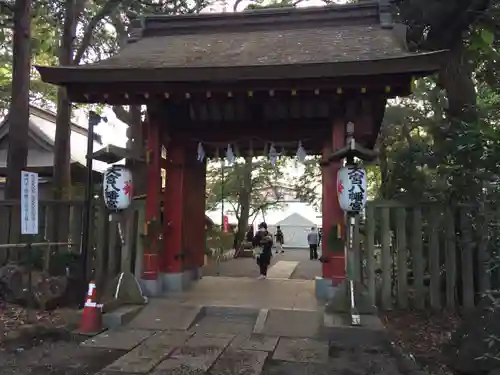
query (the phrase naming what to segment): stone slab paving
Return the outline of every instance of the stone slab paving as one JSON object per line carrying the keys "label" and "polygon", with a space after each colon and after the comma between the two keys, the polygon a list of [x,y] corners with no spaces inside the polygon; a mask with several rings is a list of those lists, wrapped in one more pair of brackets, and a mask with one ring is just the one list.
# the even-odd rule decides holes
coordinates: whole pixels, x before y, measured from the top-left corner
{"label": "stone slab paving", "polygon": [[288,261],[280,260],[270,267],[267,274],[268,278],[289,279],[300,262],[294,261]]}
{"label": "stone slab paving", "polygon": [[104,371],[110,371],[140,373],[146,374],[150,371],[160,362],[164,359],[177,348],[181,347],[192,335],[184,331],[170,332],[161,331],[156,333],[148,338],[138,346],[116,361],[108,366]]}
{"label": "stone slab paving", "polygon": [[234,335],[218,334],[209,335],[209,334],[202,335],[198,334],[190,338],[182,347],[177,349],[166,359],[159,364],[151,374],[158,375],[162,375],[201,374],[205,374],[215,362],[229,344],[234,339]]}
{"label": "stone slab paving", "polygon": [[[321,264],[318,260],[314,262],[309,260],[309,249],[285,248],[285,252],[278,254],[273,253],[271,260],[270,269],[277,263],[281,261],[294,261],[299,263],[291,278],[313,280],[317,276],[321,276]],[[214,264],[209,265],[203,268],[203,276],[245,277],[256,278],[259,276],[259,270],[254,258],[238,258],[223,262],[218,265]]]}
{"label": "stone slab paving", "polygon": [[211,333],[215,332],[219,333],[236,335],[239,334],[250,334],[254,328],[255,322],[255,318],[231,316],[226,317],[220,316],[209,316],[203,318],[190,329],[190,331],[199,334]]}
{"label": "stone slab paving", "polygon": [[276,336],[299,337],[311,338],[317,336],[323,323],[323,313],[317,311],[287,310],[270,309],[268,314],[262,333],[267,335]]}
{"label": "stone slab paving", "polygon": [[102,333],[83,342],[81,345],[86,347],[103,348],[108,349],[131,350],[155,332],[146,330],[128,329],[117,329],[119,330],[107,331]]}
{"label": "stone slab paving", "polygon": [[240,335],[236,336],[231,343],[230,346],[231,349],[252,350],[269,352],[273,352],[277,345],[279,339],[278,337],[268,336],[257,334],[250,335],[252,336]]}
{"label": "stone slab paving", "polygon": [[315,298],[315,282],[311,280],[273,279],[262,280],[240,277],[236,278],[230,277],[202,277],[191,290],[175,295],[168,296],[170,301],[180,304],[193,306],[198,305],[212,305],[255,308],[259,309],[264,308],[283,309],[292,308],[306,310],[322,310],[323,306]]}
{"label": "stone slab paving", "polygon": [[187,330],[193,323],[201,312],[201,306],[194,304],[188,306],[173,302],[167,299],[156,298],[158,299],[151,299],[148,304],[141,311],[127,326],[129,328],[152,330]]}
{"label": "stone slab paving", "polygon": [[260,375],[261,373],[269,353],[264,351],[248,350],[236,350],[228,348],[224,352],[217,360],[208,373],[211,375]]}
{"label": "stone slab paving", "polygon": [[311,339],[280,338],[272,358],[276,360],[295,362],[320,363],[328,363],[328,343]]}

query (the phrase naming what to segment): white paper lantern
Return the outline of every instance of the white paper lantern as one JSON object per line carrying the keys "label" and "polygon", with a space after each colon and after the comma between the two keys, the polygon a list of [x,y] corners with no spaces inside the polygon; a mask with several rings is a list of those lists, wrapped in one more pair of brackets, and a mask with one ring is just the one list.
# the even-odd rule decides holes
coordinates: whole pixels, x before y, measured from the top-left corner
{"label": "white paper lantern", "polygon": [[367,188],[366,173],[365,169],[354,165],[350,165],[339,169],[337,176],[337,193],[340,207],[343,211],[350,212],[361,212],[365,206],[367,198]]}
{"label": "white paper lantern", "polygon": [[103,180],[103,194],[105,203],[108,209],[116,211],[123,210],[129,207],[132,199],[132,190],[133,185],[131,171],[125,167],[120,165],[109,167],[104,173]]}

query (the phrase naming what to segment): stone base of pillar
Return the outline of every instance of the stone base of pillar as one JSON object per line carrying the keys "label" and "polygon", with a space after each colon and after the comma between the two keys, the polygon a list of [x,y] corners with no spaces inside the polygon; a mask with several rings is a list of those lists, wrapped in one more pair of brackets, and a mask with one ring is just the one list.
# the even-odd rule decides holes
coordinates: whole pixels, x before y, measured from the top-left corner
{"label": "stone base of pillar", "polygon": [[[326,312],[331,313],[349,313],[351,310],[349,294],[350,294],[350,287],[349,280],[346,279],[336,287],[337,289],[333,296],[329,299],[325,309]],[[377,313],[377,309],[371,302],[367,291],[363,284],[359,282],[354,282],[354,296],[356,309],[359,314],[365,315],[375,314]]]}
{"label": "stone base of pillar", "polygon": [[329,300],[333,298],[338,289],[338,286],[334,286],[331,279],[327,278],[319,277],[315,277],[315,295],[318,300],[325,301]]}
{"label": "stone base of pillar", "polygon": [[162,291],[160,280],[156,279],[157,280],[151,280],[139,279],[139,284],[142,290],[144,296],[149,297],[153,297],[160,296]]}
{"label": "stone base of pillar", "polygon": [[191,270],[186,270],[182,272],[176,273],[160,273],[160,277],[162,289],[162,293],[175,292],[179,292],[187,290],[191,288],[195,282],[201,278],[201,268],[196,268]]}

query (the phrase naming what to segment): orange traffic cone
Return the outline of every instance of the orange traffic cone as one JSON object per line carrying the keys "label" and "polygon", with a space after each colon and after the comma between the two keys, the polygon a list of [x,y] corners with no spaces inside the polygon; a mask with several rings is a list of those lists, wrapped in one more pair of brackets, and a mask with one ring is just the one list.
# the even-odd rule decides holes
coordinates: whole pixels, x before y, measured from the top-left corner
{"label": "orange traffic cone", "polygon": [[96,286],[94,281],[90,281],[89,285],[87,298],[83,310],[81,324],[78,332],[82,334],[90,335],[100,333],[102,330],[102,304],[96,304]]}

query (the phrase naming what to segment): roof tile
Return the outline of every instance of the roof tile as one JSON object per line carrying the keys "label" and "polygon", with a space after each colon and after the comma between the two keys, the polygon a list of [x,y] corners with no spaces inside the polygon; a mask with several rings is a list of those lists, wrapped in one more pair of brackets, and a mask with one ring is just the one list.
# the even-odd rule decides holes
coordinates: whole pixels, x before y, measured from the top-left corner
{"label": "roof tile", "polygon": [[306,29],[249,31],[243,32],[199,34],[147,37],[127,46],[118,54],[106,60],[86,66],[96,68],[140,68],[147,69],[185,67],[189,68],[204,67],[227,67],[296,64],[311,63],[326,63],[375,60],[401,57],[411,55],[398,43],[392,30],[370,25],[315,28],[311,27]]}

